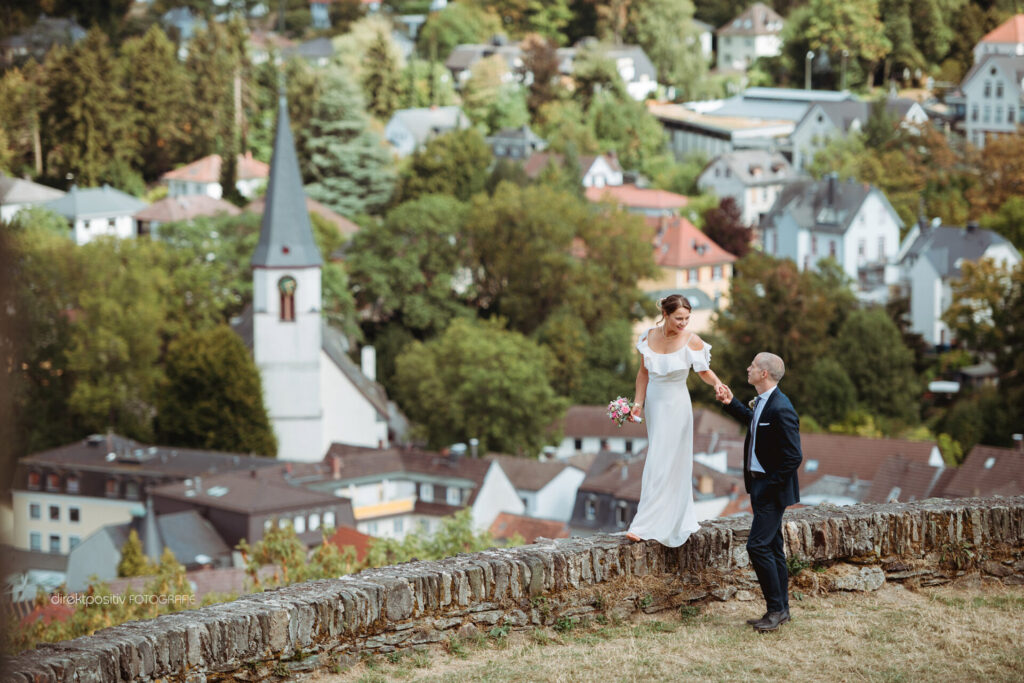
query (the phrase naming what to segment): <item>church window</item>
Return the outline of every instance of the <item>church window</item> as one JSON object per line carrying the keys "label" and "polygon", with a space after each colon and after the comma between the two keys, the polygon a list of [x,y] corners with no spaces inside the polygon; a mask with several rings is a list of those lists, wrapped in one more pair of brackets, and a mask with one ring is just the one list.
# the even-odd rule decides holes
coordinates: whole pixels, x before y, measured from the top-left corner
{"label": "church window", "polygon": [[295,297],[296,283],[295,279],[289,276],[285,276],[279,280],[278,285],[280,296],[280,319],[283,321],[295,321]]}

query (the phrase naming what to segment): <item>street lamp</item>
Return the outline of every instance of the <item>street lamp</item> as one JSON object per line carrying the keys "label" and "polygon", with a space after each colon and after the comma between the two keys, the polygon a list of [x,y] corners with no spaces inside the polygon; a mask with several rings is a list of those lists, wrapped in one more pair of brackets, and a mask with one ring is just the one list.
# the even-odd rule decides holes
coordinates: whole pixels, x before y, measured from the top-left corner
{"label": "street lamp", "polygon": [[844,49],[842,52],[841,79],[841,86],[840,90],[845,92],[846,88],[847,61],[849,54],[848,50]]}
{"label": "street lamp", "polygon": [[809,50],[806,54],[805,61],[805,89],[810,91],[811,87],[811,63],[814,57],[814,52]]}

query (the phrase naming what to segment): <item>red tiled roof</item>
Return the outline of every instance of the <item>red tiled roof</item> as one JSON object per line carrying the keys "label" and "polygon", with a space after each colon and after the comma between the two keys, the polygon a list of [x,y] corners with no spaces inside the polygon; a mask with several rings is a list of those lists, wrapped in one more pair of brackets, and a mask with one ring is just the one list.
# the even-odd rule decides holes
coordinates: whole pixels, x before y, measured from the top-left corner
{"label": "red tiled roof", "polygon": [[[936,445],[933,441],[913,441],[898,439],[874,438],[836,434],[801,434],[803,461],[799,470],[800,485],[809,484],[825,475],[873,481],[882,464],[891,457],[900,456],[912,462],[927,464]],[[809,462],[817,463],[811,471],[806,470]]]}
{"label": "red tiled roof", "polygon": [[684,217],[648,217],[644,220],[657,231],[654,241],[655,261],[658,266],[673,268],[690,268],[709,265],[717,265],[735,262],[737,258],[714,242]]}
{"label": "red tiled roof", "polygon": [[980,42],[993,43],[1024,43],[1024,14],[1017,14],[981,38]]}
{"label": "red tiled roof", "polygon": [[502,512],[495,519],[490,528],[491,535],[497,540],[506,540],[517,534],[523,538],[526,543],[533,543],[539,538],[569,538],[569,528],[564,522],[534,518]]}
{"label": "red tiled roof", "polygon": [[907,459],[899,454],[886,459],[876,472],[869,490],[862,502],[871,503],[881,503],[890,502],[890,497],[902,502],[921,500],[932,496],[937,490],[936,486],[946,469]]}
{"label": "red tiled roof", "polygon": [[[607,406],[578,405],[568,407],[563,423],[563,432],[566,437],[577,438],[587,437],[610,438],[616,437],[631,438],[647,438],[646,424],[642,423],[625,422],[620,428],[607,416]],[[609,397],[610,400],[616,397]]]}
{"label": "red tiled roof", "polygon": [[342,549],[350,545],[355,549],[357,561],[362,562],[366,555],[373,537],[362,533],[351,527],[345,526],[341,526],[336,529],[334,534],[326,540]]}
{"label": "red tiled roof", "polygon": [[229,202],[202,194],[167,197],[158,201],[135,214],[136,220],[166,222],[186,220],[201,216],[214,216],[218,214],[224,214],[235,217],[241,213],[240,209]]}
{"label": "red tiled roof", "polygon": [[688,205],[689,201],[688,197],[659,189],[645,188],[640,188],[633,184],[625,184],[621,186],[591,187],[586,188],[585,195],[588,200],[595,203],[609,201],[625,207],[643,209],[677,210]]}
{"label": "red tiled roof", "polygon": [[943,490],[943,495],[949,497],[966,497],[996,495],[1006,495],[1024,486],[1024,452],[1014,449],[978,445],[973,448]]}
{"label": "red tiled roof", "polygon": [[[189,164],[164,173],[161,177],[162,180],[177,180],[200,183],[219,183],[222,159],[220,155],[214,154],[200,159]],[[256,179],[264,179],[269,178],[269,165],[253,158],[250,151],[244,155],[238,154],[237,176],[239,180]]]}

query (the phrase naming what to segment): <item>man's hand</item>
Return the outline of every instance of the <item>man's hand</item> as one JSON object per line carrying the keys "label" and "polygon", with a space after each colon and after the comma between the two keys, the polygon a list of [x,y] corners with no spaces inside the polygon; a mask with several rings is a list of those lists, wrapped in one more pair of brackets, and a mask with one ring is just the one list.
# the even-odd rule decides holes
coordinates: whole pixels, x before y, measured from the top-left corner
{"label": "man's hand", "polygon": [[732,400],[733,394],[730,388],[726,384],[720,383],[715,386],[716,398],[719,401],[724,404],[729,404]]}

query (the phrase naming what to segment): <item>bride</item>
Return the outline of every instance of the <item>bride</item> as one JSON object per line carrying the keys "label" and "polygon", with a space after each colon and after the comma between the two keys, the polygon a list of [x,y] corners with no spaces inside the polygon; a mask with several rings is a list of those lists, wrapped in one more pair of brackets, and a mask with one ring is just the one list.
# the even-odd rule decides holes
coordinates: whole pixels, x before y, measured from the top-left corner
{"label": "bride", "polygon": [[632,541],[652,539],[670,547],[679,547],[698,528],[692,492],[693,438],[693,415],[686,379],[691,368],[720,395],[728,390],[710,368],[710,347],[695,334],[686,332],[691,313],[691,305],[683,295],[673,294],[658,301],[662,317],[658,324],[642,334],[636,348],[642,355],[642,362],[636,378],[635,404],[631,415],[639,417],[642,409],[648,426],[648,448],[643,472],[640,502],[627,534]]}

